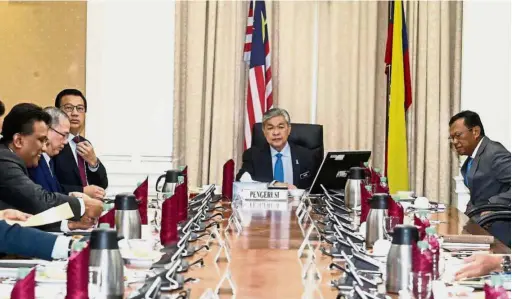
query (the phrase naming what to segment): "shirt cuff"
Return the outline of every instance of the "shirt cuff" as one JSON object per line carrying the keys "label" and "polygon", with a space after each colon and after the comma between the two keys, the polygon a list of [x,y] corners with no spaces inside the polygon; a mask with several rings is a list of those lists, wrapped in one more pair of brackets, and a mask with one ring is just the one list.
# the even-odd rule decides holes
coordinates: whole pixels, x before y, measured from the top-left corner
{"label": "shirt cuff", "polygon": [[77,198],[80,203],[80,214],[82,217],[85,213],[85,204],[82,198],[81,197],[77,197]]}
{"label": "shirt cuff", "polygon": [[61,232],[70,232],[70,230],[68,226],[68,220],[63,220],[62,222],[61,220],[61,224],[60,228]]}
{"label": "shirt cuff", "polygon": [[67,259],[69,256],[70,245],[71,239],[70,237],[60,236],[58,236],[54,244],[54,245],[51,256],[54,259]]}
{"label": "shirt cuff", "polygon": [[100,163],[99,159],[98,158],[96,167],[92,167],[91,165],[87,163],[88,167],[91,172],[95,172],[99,169]]}

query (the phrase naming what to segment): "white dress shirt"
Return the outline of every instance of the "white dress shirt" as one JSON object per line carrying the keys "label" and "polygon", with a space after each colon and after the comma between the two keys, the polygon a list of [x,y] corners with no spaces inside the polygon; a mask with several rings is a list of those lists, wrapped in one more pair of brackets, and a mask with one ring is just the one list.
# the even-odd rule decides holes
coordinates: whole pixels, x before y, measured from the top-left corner
{"label": "white dress shirt", "polygon": [[472,160],[473,159],[475,158],[479,148],[484,138],[487,138],[484,136],[479,142],[475,148],[471,156]]}
{"label": "white dress shirt", "polygon": [[[290,147],[288,143],[287,142],[285,146],[280,152],[282,155],[281,159],[283,164],[284,176],[285,183],[287,183],[293,185],[293,168],[291,152]],[[270,150],[272,158],[272,170],[274,175],[274,172],[275,166],[277,159],[276,154],[279,153],[277,150],[270,146]]]}
{"label": "white dress shirt", "polygon": [[[73,140],[76,136],[71,133],[69,133],[68,140],[68,144],[69,144],[76,162],[78,166],[77,154],[76,149],[77,145]],[[90,171],[95,172],[97,171],[99,167],[99,162],[98,165],[95,167],[91,167],[87,162],[87,165]]]}
{"label": "white dress shirt", "polygon": [[70,245],[69,246],[71,239],[70,237],[62,236],[57,236],[57,238],[54,244],[54,246],[52,250],[51,257],[54,259],[66,259],[69,257]]}

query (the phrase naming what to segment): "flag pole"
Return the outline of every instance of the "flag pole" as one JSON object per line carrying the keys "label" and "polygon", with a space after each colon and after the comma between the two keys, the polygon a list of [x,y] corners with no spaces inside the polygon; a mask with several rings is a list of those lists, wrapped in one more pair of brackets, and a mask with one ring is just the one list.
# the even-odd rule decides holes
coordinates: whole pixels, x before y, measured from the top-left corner
{"label": "flag pole", "polygon": [[[385,157],[384,176],[387,176],[388,156],[388,145],[389,123],[389,113],[390,95],[391,73],[391,63],[386,63],[386,70],[385,68],[386,76],[386,124],[385,147]],[[386,48],[386,55],[388,50],[387,47],[390,42],[390,38],[392,38],[392,31],[390,35],[389,28],[389,23],[392,17],[393,9],[393,0],[388,0],[388,34]]]}

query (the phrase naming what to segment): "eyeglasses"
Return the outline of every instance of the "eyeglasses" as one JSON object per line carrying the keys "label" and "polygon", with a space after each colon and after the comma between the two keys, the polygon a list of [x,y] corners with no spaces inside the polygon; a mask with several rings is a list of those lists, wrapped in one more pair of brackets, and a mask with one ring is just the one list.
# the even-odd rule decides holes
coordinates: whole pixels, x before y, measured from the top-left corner
{"label": "eyeglasses", "polygon": [[75,106],[70,104],[65,104],[67,105],[62,106],[62,110],[63,110],[67,113],[72,113],[75,108],[78,113],[84,113],[85,111],[85,106],[83,105],[79,105]]}
{"label": "eyeglasses", "polygon": [[49,129],[50,129],[58,134],[64,138],[67,139],[69,135],[69,133],[64,133],[60,132],[52,127],[49,127]]}
{"label": "eyeglasses", "polygon": [[472,131],[473,128],[469,128],[469,129],[462,132],[458,132],[448,138],[449,141],[453,143],[456,141],[454,140],[460,140],[460,139],[464,134],[465,132]]}

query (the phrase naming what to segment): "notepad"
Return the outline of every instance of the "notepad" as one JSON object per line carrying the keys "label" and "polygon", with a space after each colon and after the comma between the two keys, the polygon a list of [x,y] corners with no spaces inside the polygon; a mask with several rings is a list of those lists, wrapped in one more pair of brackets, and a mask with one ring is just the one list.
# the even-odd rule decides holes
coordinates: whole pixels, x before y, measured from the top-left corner
{"label": "notepad", "polygon": [[53,223],[68,219],[73,217],[74,215],[68,202],[55,207],[51,208],[31,217],[26,221],[5,220],[9,225],[18,224],[21,226],[26,227],[35,227]]}

